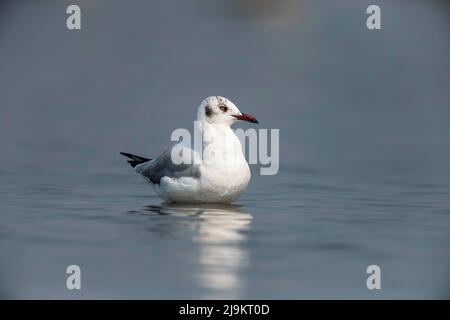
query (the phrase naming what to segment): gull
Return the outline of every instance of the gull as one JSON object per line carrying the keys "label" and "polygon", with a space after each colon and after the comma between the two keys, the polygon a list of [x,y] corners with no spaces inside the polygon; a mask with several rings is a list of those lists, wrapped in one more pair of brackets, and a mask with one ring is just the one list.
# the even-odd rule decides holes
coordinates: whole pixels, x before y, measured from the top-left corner
{"label": "gull", "polygon": [[249,166],[244,156],[240,142],[231,128],[232,124],[237,121],[245,121],[253,123],[258,123],[255,117],[241,112],[232,101],[220,96],[212,96],[203,100],[198,108],[197,119],[194,123],[194,128],[198,130],[201,139],[200,148],[194,148],[184,140],[171,146],[155,159],[151,159],[124,152],[120,153],[128,158],[128,162],[135,171],[146,179],[153,187],[157,195],[166,202],[179,203],[230,203],[240,196],[247,186],[251,177]]}

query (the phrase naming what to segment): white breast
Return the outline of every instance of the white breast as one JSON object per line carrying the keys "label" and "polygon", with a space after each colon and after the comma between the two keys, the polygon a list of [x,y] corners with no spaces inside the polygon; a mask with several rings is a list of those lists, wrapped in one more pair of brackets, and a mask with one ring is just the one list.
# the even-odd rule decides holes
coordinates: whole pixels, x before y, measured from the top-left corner
{"label": "white breast", "polygon": [[200,182],[200,187],[203,193],[208,197],[208,201],[213,201],[230,202],[239,196],[249,183],[251,175],[249,167],[242,152],[242,148],[239,140],[229,126],[212,126],[204,130],[204,139],[203,162],[200,168],[201,175]]}

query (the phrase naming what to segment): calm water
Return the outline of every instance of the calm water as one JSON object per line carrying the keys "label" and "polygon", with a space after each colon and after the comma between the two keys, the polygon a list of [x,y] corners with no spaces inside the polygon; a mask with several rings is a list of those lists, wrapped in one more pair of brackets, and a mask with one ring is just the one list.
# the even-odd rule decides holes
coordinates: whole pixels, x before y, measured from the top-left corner
{"label": "calm water", "polygon": [[[273,8],[253,10],[250,1],[204,1],[167,1],[133,1],[133,5],[119,1],[81,2],[83,18],[82,32],[70,32],[65,29],[65,9],[70,2],[17,1],[1,8],[0,59],[0,296],[8,298],[428,298],[449,297],[450,237],[450,43],[448,39],[449,7],[442,2],[382,1],[383,30],[370,33],[365,27],[365,1],[342,1],[338,6],[327,1],[281,1]],[[169,142],[171,130],[181,127],[191,129],[197,106],[204,97],[213,94],[228,96],[243,111],[256,115],[262,128],[280,128],[280,172],[273,176],[259,176],[259,166],[252,166],[253,179],[245,193],[232,205],[170,205],[161,202],[150,187],[128,167],[119,150],[155,157]],[[374,263],[382,267],[382,290],[370,292],[366,287],[366,267]],[[82,271],[82,291],[68,291],[65,286],[67,265],[78,264]]]}

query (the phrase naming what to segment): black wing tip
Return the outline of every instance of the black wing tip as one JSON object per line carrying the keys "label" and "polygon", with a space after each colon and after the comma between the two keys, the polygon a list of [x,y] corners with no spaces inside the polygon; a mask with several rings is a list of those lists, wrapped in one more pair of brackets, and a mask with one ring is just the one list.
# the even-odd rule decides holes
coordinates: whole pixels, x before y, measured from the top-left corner
{"label": "black wing tip", "polygon": [[120,154],[128,158],[132,159],[132,154],[124,152],[120,152]]}
{"label": "black wing tip", "polygon": [[127,161],[130,165],[133,169],[134,168],[141,163],[138,162],[133,160],[128,160],[130,161]]}
{"label": "black wing tip", "polygon": [[120,154],[130,159],[130,160],[126,161],[130,164],[132,168],[134,168],[138,165],[152,160],[150,159],[132,154],[130,153],[120,152]]}

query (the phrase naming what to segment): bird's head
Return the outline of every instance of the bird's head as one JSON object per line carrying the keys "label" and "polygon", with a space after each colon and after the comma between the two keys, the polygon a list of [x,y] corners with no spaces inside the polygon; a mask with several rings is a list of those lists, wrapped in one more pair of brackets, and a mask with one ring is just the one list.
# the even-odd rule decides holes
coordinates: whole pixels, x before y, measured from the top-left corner
{"label": "bird's head", "polygon": [[219,96],[212,96],[203,100],[199,108],[197,120],[207,122],[213,124],[221,124],[230,126],[236,121],[245,121],[253,123],[258,123],[255,117],[248,114],[243,113],[237,108],[235,104],[226,98]]}

